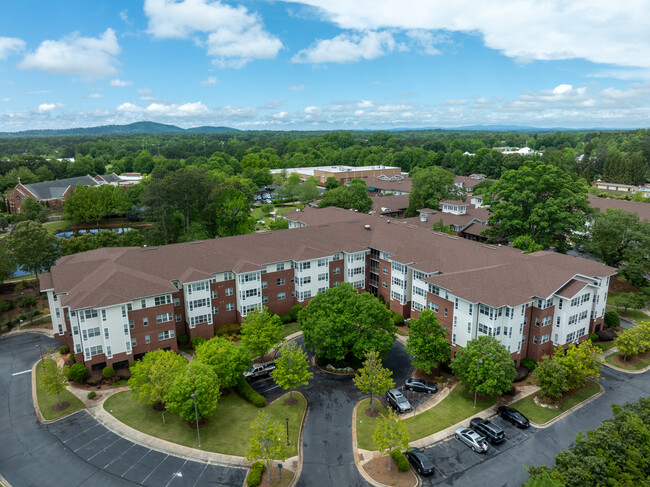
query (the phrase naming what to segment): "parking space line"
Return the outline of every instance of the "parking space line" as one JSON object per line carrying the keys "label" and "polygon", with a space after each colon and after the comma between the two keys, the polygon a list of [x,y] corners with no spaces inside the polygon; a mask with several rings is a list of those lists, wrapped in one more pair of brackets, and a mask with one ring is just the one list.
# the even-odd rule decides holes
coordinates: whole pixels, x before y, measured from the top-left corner
{"label": "parking space line", "polygon": [[135,443],[131,443],[131,445],[127,448],[119,455],[115,456],[115,458],[108,463],[108,464],[103,467],[103,471],[104,470],[107,468],[114,462],[128,451],[135,446]]}
{"label": "parking space line", "polygon": [[434,468],[442,477],[446,479],[447,477],[441,470],[434,465]]}
{"label": "parking space line", "polygon": [[95,457],[101,453],[103,453],[109,448],[122,439],[120,436],[116,436],[118,437],[115,440],[115,441],[108,445],[103,449],[94,455],[92,456],[87,459],[88,462]]}
{"label": "parking space line", "polygon": [[205,472],[209,463],[209,462],[204,464],[204,467],[201,473],[197,478],[195,482],[192,487],[196,487],[196,486],[201,479]]}
{"label": "parking space line", "polygon": [[123,478],[132,468],[146,457],[152,450],[150,449],[148,449],[144,455],[137,461],[132,464],[121,476]]}
{"label": "parking space line", "polygon": [[107,430],[102,434],[100,435],[95,437],[90,441],[74,450],[73,450],[75,453],[82,448],[83,448],[89,445],[109,433],[109,431]]}
{"label": "parking space line", "polygon": [[186,459],[182,466],[172,475],[169,481],[166,485],[165,487],[168,487],[171,482],[178,476],[183,467],[187,464],[188,460]]}
{"label": "parking space line", "polygon": [[168,458],[169,458],[169,455],[166,455],[159,463],[157,466],[152,469],[149,475],[142,480],[141,484],[144,485],[146,481],[157,468]]}
{"label": "parking space line", "polygon": [[64,444],[65,444],[69,441],[87,432],[96,427],[102,426],[98,423],[95,423],[95,424],[75,435],[62,442]]}
{"label": "parking space line", "polygon": [[276,385],[272,387],[264,390],[262,391],[261,392],[261,393],[265,393],[270,391],[279,387],[280,386]]}

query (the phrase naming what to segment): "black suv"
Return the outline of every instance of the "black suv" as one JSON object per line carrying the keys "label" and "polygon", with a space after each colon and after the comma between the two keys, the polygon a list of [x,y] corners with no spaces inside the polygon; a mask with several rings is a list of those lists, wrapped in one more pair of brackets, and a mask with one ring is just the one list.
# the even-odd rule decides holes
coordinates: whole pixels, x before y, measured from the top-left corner
{"label": "black suv", "polygon": [[435,470],[433,463],[421,450],[416,449],[405,452],[405,455],[410,462],[413,466],[421,475],[425,476],[432,475]]}
{"label": "black suv", "polygon": [[494,444],[504,441],[505,437],[504,431],[501,428],[487,420],[478,417],[476,418],[472,418],[470,422],[470,427],[475,431],[485,437],[489,442]]}
{"label": "black suv", "polygon": [[389,390],[386,394],[386,398],[391,407],[392,407],[399,413],[403,413],[411,411],[412,407],[408,400],[404,396],[398,389],[393,388]]}

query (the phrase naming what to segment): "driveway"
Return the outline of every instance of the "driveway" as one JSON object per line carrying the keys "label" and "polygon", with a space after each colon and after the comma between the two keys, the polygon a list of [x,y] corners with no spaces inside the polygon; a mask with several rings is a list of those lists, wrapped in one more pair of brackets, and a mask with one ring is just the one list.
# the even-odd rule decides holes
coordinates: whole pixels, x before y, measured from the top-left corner
{"label": "driveway", "polygon": [[0,368],[2,375],[0,382],[0,445],[0,472],[13,486],[74,486],[103,487],[144,485],[152,487],[209,486],[241,487],[246,474],[245,469],[225,467],[190,461],[146,448],[121,438],[106,429],[84,411],[52,424],[42,425],[36,420],[31,393],[31,367],[39,356],[39,343],[45,347],[59,347],[56,340],[34,334],[25,334],[0,340]]}

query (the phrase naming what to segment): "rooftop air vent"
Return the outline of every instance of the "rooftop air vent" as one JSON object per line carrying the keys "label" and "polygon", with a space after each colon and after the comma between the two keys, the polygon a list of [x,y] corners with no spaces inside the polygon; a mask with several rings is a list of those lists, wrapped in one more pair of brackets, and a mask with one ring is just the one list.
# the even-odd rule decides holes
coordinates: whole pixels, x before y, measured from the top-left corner
{"label": "rooftop air vent", "polygon": [[367,230],[371,230],[371,225],[367,224],[363,227]]}

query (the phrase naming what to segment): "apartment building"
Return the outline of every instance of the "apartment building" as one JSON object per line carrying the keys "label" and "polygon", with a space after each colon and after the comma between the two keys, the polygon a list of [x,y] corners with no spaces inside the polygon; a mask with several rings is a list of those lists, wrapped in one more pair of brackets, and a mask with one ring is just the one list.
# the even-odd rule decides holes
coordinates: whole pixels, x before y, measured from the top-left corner
{"label": "apartment building", "polygon": [[352,220],[312,225],[286,230],[147,248],[106,248],[63,257],[41,279],[41,291],[47,293],[55,335],[75,351],[77,360],[90,368],[121,367],[157,348],[177,350],[176,336],[183,333],[210,338],[218,326],[240,321],[264,305],[277,314],[286,314],[294,304],[306,305],[313,296],[345,281],[361,291],[368,291],[389,301],[391,309],[407,318],[416,317],[425,308],[436,312],[454,348],[465,346],[468,341],[484,333],[497,337],[517,362],[525,357],[539,358],[554,347],[586,339],[587,334],[602,327],[609,278],[616,270],[592,261],[549,252],[526,254],[508,247],[491,246],[440,233],[413,224],[357,213]]}

